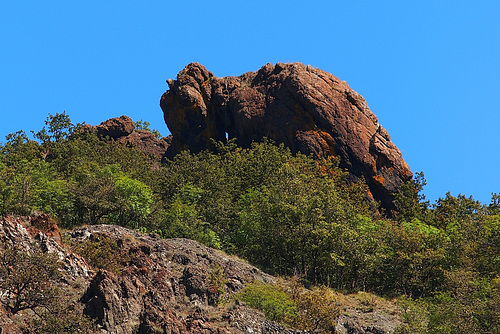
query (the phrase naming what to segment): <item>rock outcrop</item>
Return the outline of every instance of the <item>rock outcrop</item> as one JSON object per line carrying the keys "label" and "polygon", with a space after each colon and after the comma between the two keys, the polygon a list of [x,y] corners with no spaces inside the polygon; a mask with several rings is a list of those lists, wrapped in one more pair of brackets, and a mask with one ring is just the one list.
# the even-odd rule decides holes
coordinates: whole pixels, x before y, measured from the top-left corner
{"label": "rock outcrop", "polygon": [[[246,284],[256,280],[270,282],[275,278],[235,258],[188,239],[161,239],[154,236],[148,236],[122,227],[107,225],[83,227],[72,232],[72,241],[79,244],[90,238],[106,237],[117,241],[123,252],[129,256],[129,260],[119,275],[103,270],[99,271],[90,283],[88,288],[81,301],[85,304],[85,312],[97,321],[106,330],[113,333],[152,333],[156,327],[160,333],[236,333],[240,332],[231,322],[229,313],[236,312],[231,307],[227,316],[216,307],[219,298],[223,297],[214,286],[215,282],[211,277],[220,269],[220,275],[224,275],[225,283],[222,289],[227,297],[238,291]],[[245,325],[256,332],[260,332],[266,318],[261,317],[262,323],[253,320],[253,325]],[[240,306],[246,310],[239,310],[244,313],[249,308]]]}
{"label": "rock outcrop", "polygon": [[341,157],[341,167],[348,169],[354,179],[364,178],[375,199],[380,201],[387,210],[395,209],[393,199],[401,184],[412,177],[412,173],[402,157],[401,153],[391,140],[387,131],[380,125],[376,116],[372,113],[363,97],[354,91],[344,82],[324,71],[298,63],[265,65],[259,71],[246,73],[238,77],[217,78],[203,66],[193,62],[179,72],[176,80],[167,80],[170,89],[161,97],[160,105],[163,111],[165,121],[173,136],[171,144],[166,153],[168,159],[183,150],[200,151],[209,147],[211,139],[222,141],[236,137],[238,144],[246,148],[254,141],[259,141],[266,137],[279,143],[283,143],[293,151],[323,157],[333,155]]}
{"label": "rock outcrop", "polygon": [[[58,229],[46,215],[26,217],[5,217],[0,220],[0,254],[10,244],[28,252],[41,251],[55,253],[62,263],[61,276],[54,284],[63,289],[66,297],[79,302],[76,306],[96,321],[99,333],[139,333],[178,333],[221,334],[226,333],[297,334],[302,332],[286,328],[282,325],[266,319],[263,313],[234,300],[234,295],[250,282],[275,282],[275,278],[241,260],[188,239],[162,239],[154,235],[146,235],[119,226],[97,225],[79,228],[67,233],[64,239],[67,244],[61,245],[57,233],[51,233]],[[388,333],[401,324],[396,311],[387,312],[395,305],[366,310],[355,302],[356,297],[345,296],[349,301],[343,309],[343,313],[336,328],[339,333]],[[119,251],[122,266],[119,271],[91,268],[85,259],[69,250],[106,237],[114,242]],[[22,327],[30,325],[30,313],[10,314],[0,303],[0,333],[24,333]],[[0,298],[6,298],[4,291],[0,288]],[[41,230],[46,230],[54,236],[49,236]]]}
{"label": "rock outcrop", "polygon": [[137,130],[133,120],[127,116],[118,117],[109,119],[96,126],[86,125],[82,128],[82,131],[96,131],[99,136],[106,137],[128,146],[134,147],[141,151],[145,154],[154,156],[161,160],[170,145],[172,137],[170,136],[161,138],[157,138],[152,132],[145,130]]}

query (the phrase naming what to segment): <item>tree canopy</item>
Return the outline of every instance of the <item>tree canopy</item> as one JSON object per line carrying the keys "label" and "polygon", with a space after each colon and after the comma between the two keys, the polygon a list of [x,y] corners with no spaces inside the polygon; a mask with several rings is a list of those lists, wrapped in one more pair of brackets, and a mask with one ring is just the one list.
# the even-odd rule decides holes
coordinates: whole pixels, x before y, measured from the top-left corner
{"label": "tree canopy", "polygon": [[[500,333],[500,215],[498,195],[493,195],[491,204],[486,205],[462,195],[455,197],[448,193],[431,206],[422,193],[425,182],[423,173],[416,174],[415,178],[403,186],[395,199],[399,210],[392,219],[379,214],[375,203],[369,202],[364,182],[351,183],[335,158],[318,160],[299,154],[294,155],[285,147],[266,140],[246,148],[237,147],[233,141],[213,144],[213,149],[196,154],[183,152],[160,166],[140,151],[89,132],[83,132],[64,114],[49,115],[42,130],[35,132],[32,140],[23,130],[10,134],[0,148],[0,214],[26,215],[36,211],[49,212],[65,229],[84,224],[111,223],[166,237],[187,237],[240,256],[270,273],[301,277],[309,284],[320,284],[346,292],[368,291],[387,296],[406,296],[409,303],[425,301],[426,333],[454,333],[460,328],[462,333]],[[145,129],[148,123],[141,121],[137,124]],[[418,333],[416,325],[409,332]]]}

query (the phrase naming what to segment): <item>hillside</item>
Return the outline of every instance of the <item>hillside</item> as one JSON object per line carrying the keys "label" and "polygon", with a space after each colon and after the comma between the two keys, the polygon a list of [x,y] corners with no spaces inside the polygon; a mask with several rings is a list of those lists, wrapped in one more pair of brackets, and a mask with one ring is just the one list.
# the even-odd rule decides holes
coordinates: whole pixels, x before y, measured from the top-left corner
{"label": "hillside", "polygon": [[[412,177],[400,154],[361,99],[331,75],[299,64],[267,66],[236,78],[215,78],[199,64],[191,64],[182,71],[162,98],[162,108],[173,136],[163,139],[143,121],[135,122],[125,116],[108,120],[98,125],[74,124],[66,113],[47,116],[44,127],[28,136],[24,130],[9,135],[0,146],[0,211],[2,226],[0,237],[0,315],[2,330],[19,333],[24,325],[36,333],[88,333],[92,322],[107,333],[209,333],[244,332],[271,333],[305,331],[313,333],[500,333],[500,197],[494,193],[488,205],[466,197],[447,194],[431,205],[422,193],[426,182],[422,172]],[[305,142],[334,154],[317,154],[297,149],[297,142],[281,139],[268,127],[269,138],[256,130],[254,141],[246,144],[234,135],[247,129],[235,119],[256,108],[254,96],[259,92],[269,100],[256,117],[250,113],[245,121],[279,129],[289,117],[276,117],[275,112],[294,112],[310,123],[290,117],[291,138],[309,138]],[[322,115],[333,122],[324,122],[312,114],[321,112],[321,98],[313,98],[309,107],[289,108],[289,104],[318,92],[331,95]],[[296,137],[301,123],[335,139],[331,150],[312,137]],[[367,127],[357,142],[350,132],[345,138],[334,125],[344,120],[349,128]],[[229,137],[212,137],[220,125]],[[298,91],[293,91],[309,78],[313,81]],[[218,96],[220,87],[225,87],[227,96]],[[191,147],[190,138],[197,138],[198,147]],[[318,79],[329,83],[314,88]],[[188,135],[198,128],[200,136]]]}
{"label": "hillside", "polygon": [[[20,218],[6,217],[0,221],[1,251],[11,250],[12,246],[33,256],[55,254],[60,264],[60,275],[50,282],[51,288],[58,288],[53,300],[43,300],[24,293],[21,299],[26,302],[31,301],[30,306],[14,315],[5,295],[1,298],[0,311],[0,327],[3,333],[22,333],[30,327],[41,333],[85,332],[92,327],[83,325],[77,326],[84,319],[62,309],[57,315],[63,318],[62,325],[54,323],[50,316],[56,305],[64,304],[68,308],[85,314],[95,321],[97,333],[303,333],[289,329],[278,323],[267,319],[263,313],[248,306],[237,298],[237,293],[250,284],[258,282],[279,289],[279,279],[269,275],[241,260],[188,239],[162,239],[155,235],[146,235],[119,226],[107,225],[88,226],[65,232],[62,239],[57,227],[47,215]],[[398,317],[398,306],[387,303],[382,306],[374,299],[369,310],[366,301],[369,296],[355,296],[337,299],[334,308],[353,315],[339,317],[338,331],[352,333],[384,333],[400,324]],[[11,275],[15,275],[23,269],[20,261],[10,262]],[[36,285],[43,282],[43,274],[30,272]],[[30,319],[37,319],[33,312],[41,314],[44,321],[33,326]],[[49,296],[49,286],[37,287],[37,293]],[[0,287],[5,288],[7,279],[0,269]],[[392,315],[385,313],[388,304],[393,308]],[[44,271],[46,267],[38,266],[38,271]],[[46,306],[49,314],[43,313]]]}

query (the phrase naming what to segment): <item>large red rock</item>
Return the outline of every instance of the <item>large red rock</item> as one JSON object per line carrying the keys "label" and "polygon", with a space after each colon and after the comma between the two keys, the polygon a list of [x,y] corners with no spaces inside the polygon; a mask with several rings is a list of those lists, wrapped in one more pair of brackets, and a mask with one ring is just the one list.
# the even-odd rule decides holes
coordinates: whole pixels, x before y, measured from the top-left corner
{"label": "large red rock", "polygon": [[161,159],[166,151],[169,145],[171,139],[170,135],[169,137],[157,138],[152,132],[145,130],[135,130],[129,134],[129,135],[117,138],[116,141],[136,148],[144,153],[149,155],[151,154],[155,156],[159,159]]}
{"label": "large red rock", "polygon": [[171,140],[171,136],[161,138],[157,138],[153,133],[147,130],[137,130],[134,121],[129,117],[124,115],[119,117],[109,119],[96,126],[85,125],[79,130],[84,132],[93,131],[97,131],[97,134],[106,138],[108,137],[117,142],[136,148],[147,155],[152,155],[158,158],[158,162],[161,160],[170,144]]}
{"label": "large red rock", "polygon": [[97,133],[102,136],[108,136],[115,139],[121,137],[126,136],[132,133],[135,128],[135,125],[131,118],[127,116],[120,116],[122,117],[113,118],[103,122],[97,126],[96,125]]}
{"label": "large red rock", "polygon": [[161,97],[160,105],[163,111],[165,121],[173,136],[172,142],[165,155],[169,158],[186,149],[196,152],[206,149],[212,138],[223,142],[227,138],[236,138],[239,145],[248,147],[252,141],[259,141],[266,137],[289,147],[292,151],[322,157],[333,155],[341,157],[341,166],[349,170],[354,179],[364,177],[374,198],[380,201],[386,210],[394,210],[394,195],[402,184],[413,176],[397,147],[393,144],[387,131],[382,127],[362,96],[351,89],[346,83],[329,73],[300,63],[265,65],[259,71],[246,73],[238,77],[217,78],[203,66],[193,62],[180,71],[176,80],[167,80],[170,89]]}

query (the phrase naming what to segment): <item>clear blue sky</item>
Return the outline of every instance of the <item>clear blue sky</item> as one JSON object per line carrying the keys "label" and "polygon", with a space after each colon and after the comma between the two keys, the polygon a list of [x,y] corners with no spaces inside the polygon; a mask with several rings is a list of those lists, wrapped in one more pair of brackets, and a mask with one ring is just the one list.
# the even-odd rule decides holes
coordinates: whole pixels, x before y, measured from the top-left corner
{"label": "clear blue sky", "polygon": [[19,130],[39,130],[48,114],[66,110],[74,122],[97,124],[109,118],[124,115],[148,121],[164,135],[168,134],[159,105],[159,97],[168,88],[164,80],[174,77],[188,62],[200,62],[217,76],[237,75],[258,69],[267,63],[300,61],[333,73],[363,95],[383,126],[387,129],[413,171],[424,171],[428,182],[424,192],[432,202],[449,191],[454,195],[461,193],[489,203],[492,192],[500,192],[499,162],[500,158],[499,132],[500,112],[500,1],[405,1],[336,1],[248,1],[98,0],[54,0],[38,1],[17,0],[0,2],[0,142],[9,133]]}

